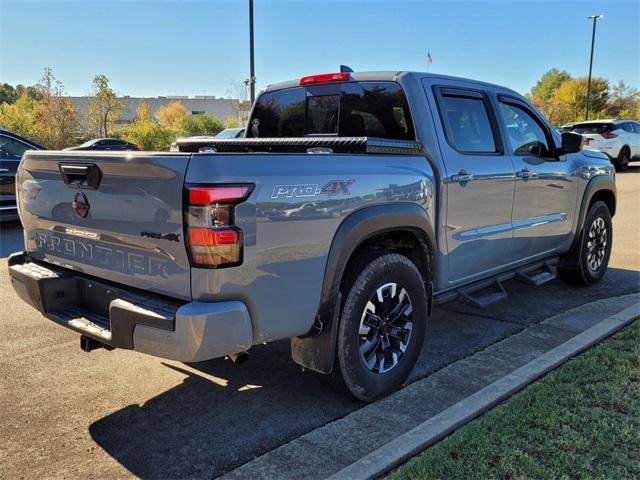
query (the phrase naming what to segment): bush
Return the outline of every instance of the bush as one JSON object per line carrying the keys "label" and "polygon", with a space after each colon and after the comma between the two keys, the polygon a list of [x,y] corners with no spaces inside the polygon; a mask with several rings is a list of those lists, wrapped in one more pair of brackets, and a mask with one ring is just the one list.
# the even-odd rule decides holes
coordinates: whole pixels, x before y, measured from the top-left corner
{"label": "bush", "polygon": [[182,121],[180,126],[183,134],[187,136],[202,135],[214,135],[221,131],[224,127],[222,123],[218,118],[208,114],[204,113],[185,117]]}
{"label": "bush", "polygon": [[177,136],[175,131],[164,127],[157,123],[150,120],[144,120],[131,123],[120,128],[118,131],[114,132],[114,136],[139,145],[142,150],[149,150],[153,151],[160,150],[168,150],[172,142]]}

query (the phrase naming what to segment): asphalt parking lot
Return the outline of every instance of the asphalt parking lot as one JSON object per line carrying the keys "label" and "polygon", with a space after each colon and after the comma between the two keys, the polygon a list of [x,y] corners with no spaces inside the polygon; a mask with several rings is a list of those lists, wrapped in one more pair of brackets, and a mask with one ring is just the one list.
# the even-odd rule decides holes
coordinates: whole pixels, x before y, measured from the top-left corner
{"label": "asphalt parking lot", "polygon": [[[320,376],[300,370],[290,359],[288,342],[279,342],[254,348],[249,362],[238,367],[223,359],[187,365],[120,350],[81,353],[77,335],[47,321],[17,299],[9,284],[5,256],[21,248],[21,230],[18,223],[3,224],[0,245],[0,398],[3,411],[0,420],[0,478],[43,477],[77,477],[212,478],[309,431],[356,410],[362,405],[335,393]],[[569,287],[557,281],[536,288],[513,281],[506,285],[511,298],[480,311],[455,302],[442,306],[433,316],[422,354],[412,376],[417,379],[547,318],[591,301],[640,291],[640,166],[634,166],[626,173],[617,175],[619,210],[614,220],[614,246],[609,270],[603,281],[591,289]]]}

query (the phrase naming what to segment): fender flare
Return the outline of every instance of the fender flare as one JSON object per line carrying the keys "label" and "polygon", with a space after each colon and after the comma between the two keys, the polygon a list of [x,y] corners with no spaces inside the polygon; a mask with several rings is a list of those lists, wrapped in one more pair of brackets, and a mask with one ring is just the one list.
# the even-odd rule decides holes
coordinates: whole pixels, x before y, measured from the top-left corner
{"label": "fender flare", "polygon": [[[394,231],[410,231],[426,242],[430,252],[431,261],[430,266],[432,277],[435,266],[433,262],[433,254],[435,246],[435,232],[431,221],[424,208],[414,203],[395,203],[367,207],[357,210],[346,217],[338,228],[332,242],[327,259],[319,307],[313,327],[305,336],[291,338],[291,350],[294,361],[305,368],[327,374],[333,369],[338,322],[342,299],[339,289],[348,260],[359,245],[366,240],[382,233]],[[429,280],[426,285],[427,289],[429,308],[431,307],[432,284]]]}
{"label": "fender flare", "polygon": [[615,181],[613,178],[607,175],[599,175],[594,177],[590,180],[585,188],[582,198],[576,224],[576,234],[573,242],[567,253],[560,258],[559,266],[566,268],[577,268],[581,253],[580,248],[584,223],[592,200],[595,194],[600,191],[608,191],[613,194],[614,202],[613,209],[611,215],[615,214],[617,198],[617,191]]}

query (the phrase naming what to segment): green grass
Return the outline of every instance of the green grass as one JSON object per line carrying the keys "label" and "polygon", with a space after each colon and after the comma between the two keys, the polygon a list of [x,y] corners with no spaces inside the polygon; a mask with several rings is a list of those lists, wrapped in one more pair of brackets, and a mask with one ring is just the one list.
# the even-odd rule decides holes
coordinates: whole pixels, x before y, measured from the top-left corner
{"label": "green grass", "polygon": [[392,480],[409,479],[565,478],[640,478],[640,320],[619,333],[567,363],[489,412],[465,426],[413,459],[389,476]]}

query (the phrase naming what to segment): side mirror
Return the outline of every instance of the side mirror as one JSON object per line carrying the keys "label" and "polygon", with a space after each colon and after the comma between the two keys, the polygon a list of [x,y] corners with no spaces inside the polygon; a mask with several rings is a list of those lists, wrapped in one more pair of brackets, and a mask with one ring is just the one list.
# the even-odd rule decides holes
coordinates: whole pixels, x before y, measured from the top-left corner
{"label": "side mirror", "polygon": [[583,140],[581,135],[573,132],[563,132],[561,135],[562,143],[561,150],[561,154],[575,153],[580,151],[582,146],[582,140]]}

